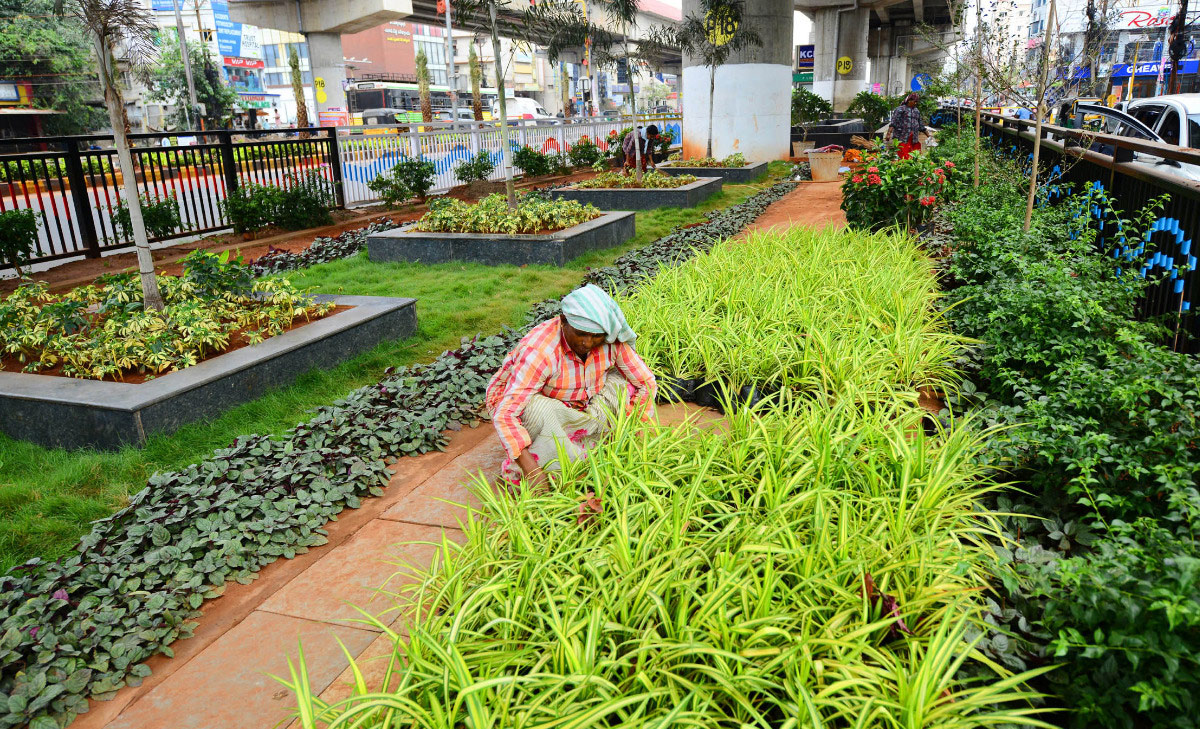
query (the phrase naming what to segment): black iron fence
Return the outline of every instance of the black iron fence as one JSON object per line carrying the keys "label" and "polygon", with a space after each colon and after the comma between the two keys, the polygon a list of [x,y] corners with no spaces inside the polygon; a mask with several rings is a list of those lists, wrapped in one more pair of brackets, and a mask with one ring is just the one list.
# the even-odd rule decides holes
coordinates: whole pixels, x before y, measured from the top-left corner
{"label": "black iron fence", "polygon": [[[1138,261],[1127,273],[1154,279],[1139,305],[1139,316],[1165,321],[1173,332],[1166,343],[1177,351],[1200,354],[1200,319],[1195,312],[1200,303],[1200,275],[1197,271],[1197,249],[1195,243],[1200,237],[1200,182],[1191,178],[1193,171],[1200,174],[1200,151],[1150,141],[1043,124],[1039,166],[1049,186],[1070,184],[1075,191],[1100,186],[1117,208],[1130,215],[1166,193],[1170,198],[1154,223],[1138,240],[1127,240],[1120,230],[1100,230],[1099,245],[1120,264],[1124,261]],[[999,148],[1031,162],[1036,122],[983,114],[982,132]]]}
{"label": "black iron fence", "polygon": [[[338,207],[343,206],[340,161],[335,128],[315,128],[304,130],[244,132],[214,131],[183,135],[176,133],[130,134],[133,170],[121,170],[111,136],[44,137],[33,140],[0,140],[0,212],[16,209],[34,209],[41,223],[34,263],[79,256],[100,257],[104,252],[134,245],[122,223],[124,204],[124,175],[133,173],[140,196],[153,203],[171,199],[178,211],[178,222],[152,232],[151,242],[209,233],[230,227],[222,204],[232,190],[251,183],[289,188],[295,180],[314,172],[324,178]],[[19,151],[28,150],[32,141],[40,151]]]}

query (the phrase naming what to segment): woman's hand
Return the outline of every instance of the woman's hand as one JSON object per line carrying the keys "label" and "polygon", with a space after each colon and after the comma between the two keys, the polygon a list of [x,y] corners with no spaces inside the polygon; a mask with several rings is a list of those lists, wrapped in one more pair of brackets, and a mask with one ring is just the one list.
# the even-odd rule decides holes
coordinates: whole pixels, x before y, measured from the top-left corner
{"label": "woman's hand", "polygon": [[539,489],[549,485],[549,479],[546,473],[537,463],[529,449],[527,448],[518,455],[517,462],[524,475],[524,480],[536,489]]}

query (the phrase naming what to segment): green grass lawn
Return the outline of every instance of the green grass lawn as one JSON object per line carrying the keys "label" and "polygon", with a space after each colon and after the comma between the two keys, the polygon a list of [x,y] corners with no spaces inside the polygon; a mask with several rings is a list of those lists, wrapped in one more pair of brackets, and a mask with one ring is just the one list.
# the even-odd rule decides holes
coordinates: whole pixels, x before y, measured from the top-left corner
{"label": "green grass lawn", "polygon": [[103,518],[127,504],[130,496],[143,488],[153,472],[174,469],[199,461],[244,434],[281,432],[306,418],[309,410],[333,402],[358,387],[378,381],[386,367],[430,361],[444,350],[457,346],[462,336],[499,331],[502,325],[518,325],[531,304],[562,295],[578,284],[586,268],[606,265],[623,252],[656,240],[675,226],[703,220],[707,211],[732,205],[769,186],[788,169],[787,163],[773,163],[769,177],[751,185],[725,185],[723,191],[695,209],[664,209],[636,213],[637,235],[623,247],[587,254],[563,268],[468,265],[372,264],[364,255],[288,274],[297,285],[322,293],[416,297],[419,331],[407,340],[386,343],[333,369],[309,372],[288,387],[229,411],[215,420],[187,426],[174,433],[152,437],[145,447],[105,453],[47,449],[0,436],[0,573],[32,557],[55,558],[69,552],[92,520]]}

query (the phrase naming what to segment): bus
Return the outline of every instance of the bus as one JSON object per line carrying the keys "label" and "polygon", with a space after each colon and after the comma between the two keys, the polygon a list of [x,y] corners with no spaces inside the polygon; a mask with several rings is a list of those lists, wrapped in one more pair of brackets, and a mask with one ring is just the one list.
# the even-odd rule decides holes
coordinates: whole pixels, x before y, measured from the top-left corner
{"label": "bus", "polygon": [[[410,121],[420,121],[420,96],[415,74],[369,74],[361,78],[349,82],[347,88],[347,102],[351,115],[359,115],[366,110],[381,109],[397,109],[408,113]],[[434,113],[451,110],[451,104],[448,86],[431,85],[430,90],[431,103]],[[481,89],[483,109],[489,110],[497,97],[495,90]],[[459,106],[469,108],[472,101],[469,93],[459,95]]]}

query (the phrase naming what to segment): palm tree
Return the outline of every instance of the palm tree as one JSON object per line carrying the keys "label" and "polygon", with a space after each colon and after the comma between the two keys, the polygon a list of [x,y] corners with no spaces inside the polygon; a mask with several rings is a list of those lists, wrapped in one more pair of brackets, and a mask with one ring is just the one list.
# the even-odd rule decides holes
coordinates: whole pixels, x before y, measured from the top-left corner
{"label": "palm tree", "polygon": [[708,112],[708,131],[706,156],[713,157],[713,120],[715,89],[715,75],[717,67],[726,63],[731,55],[751,45],[762,46],[762,41],[759,35],[742,22],[744,14],[744,0],[700,0],[699,12],[688,15],[669,35],[673,42],[685,53],[696,57],[705,66],[709,67],[710,76]]}
{"label": "palm tree", "polygon": [[478,56],[476,52],[474,42],[469,47],[469,68],[472,96],[472,106],[474,119],[477,121],[483,121],[483,111],[481,91],[482,69]]}
{"label": "palm tree", "polygon": [[427,56],[423,50],[419,50],[416,55],[416,75],[418,84],[421,114],[423,122],[428,123],[433,120],[430,92],[430,75],[427,63]]}
{"label": "palm tree", "polygon": [[294,44],[289,46],[289,65],[291,73],[291,83],[297,106],[297,120],[296,125],[299,130],[309,126],[308,113],[304,91],[303,78],[300,68],[299,57]]}
{"label": "palm tree", "polygon": [[114,50],[119,44],[124,46],[126,57],[133,67],[144,66],[153,57],[158,30],[153,18],[136,0],[63,0],[56,4],[56,11],[74,16],[90,32],[96,54],[98,74],[114,137],[114,145],[122,174],[124,193],[134,239],[145,310],[163,310],[164,303],[156,278],[153,259],[147,236],[128,138],[128,121],[115,67]]}

